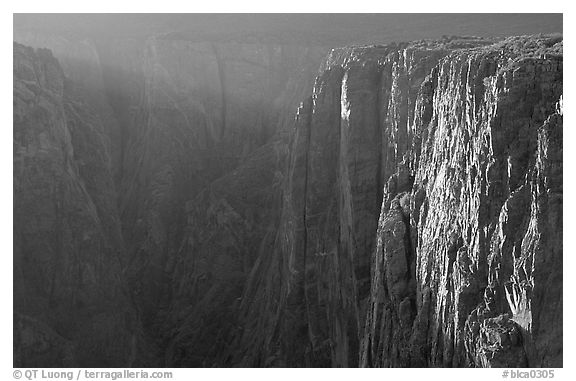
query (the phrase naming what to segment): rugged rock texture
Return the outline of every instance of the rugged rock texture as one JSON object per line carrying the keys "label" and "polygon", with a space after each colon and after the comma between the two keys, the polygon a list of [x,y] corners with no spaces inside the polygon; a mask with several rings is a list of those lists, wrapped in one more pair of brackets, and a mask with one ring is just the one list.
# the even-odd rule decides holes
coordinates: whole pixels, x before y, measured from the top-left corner
{"label": "rugged rock texture", "polygon": [[[66,40],[21,33],[18,37],[34,46],[52,46],[64,72],[48,52],[15,46],[15,301],[15,352],[21,364],[88,364],[89,355],[99,364],[140,362],[163,366],[328,366],[339,367],[562,366],[562,37],[515,37],[501,41],[471,38],[335,49],[321,62],[325,49],[284,45],[192,42],[175,36],[97,42]],[[113,350],[97,352],[109,337],[119,337]],[[76,342],[85,329],[93,333],[95,344]],[[86,67],[95,68],[97,74],[85,76]]]}
{"label": "rugged rock texture", "polygon": [[[561,156],[562,117],[558,107],[562,94],[562,65],[561,42],[553,38],[516,38],[485,48],[454,52],[441,61],[427,78],[417,101],[413,140],[421,142],[420,157],[408,161],[416,181],[387,187],[385,200],[394,197],[389,206],[384,202],[380,221],[371,296],[372,313],[366,321],[374,326],[368,330],[364,365],[381,366],[526,366],[562,366],[562,236],[562,195]],[[554,155],[544,154],[542,149],[554,145]]]}
{"label": "rugged rock texture", "polygon": [[[242,365],[321,366],[549,366],[561,366],[562,242],[560,230],[548,226],[561,226],[561,114],[557,105],[562,93],[562,44],[560,38],[520,37],[497,43],[478,39],[455,39],[399,45],[334,50],[327,59],[310,99],[302,103],[296,119],[284,184],[283,209],[274,251],[263,254],[243,297],[246,319],[238,359]],[[554,145],[554,156],[543,154],[540,147]],[[555,174],[542,175],[541,167],[554,168]],[[544,185],[542,177],[553,178],[554,185]]]}

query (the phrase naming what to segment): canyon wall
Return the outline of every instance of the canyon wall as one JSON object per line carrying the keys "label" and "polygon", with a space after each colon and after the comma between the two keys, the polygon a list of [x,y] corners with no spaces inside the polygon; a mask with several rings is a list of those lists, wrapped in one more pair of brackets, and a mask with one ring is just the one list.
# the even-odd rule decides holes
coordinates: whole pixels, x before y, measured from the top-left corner
{"label": "canyon wall", "polygon": [[[227,313],[254,261],[250,253],[272,226],[259,231],[259,204],[267,202],[278,170],[275,166],[276,148],[281,147],[299,100],[310,90],[326,48],[288,45],[193,42],[161,36],[147,39],[122,39],[104,42],[19,31],[14,38],[36,47],[49,46],[62,65],[52,59],[60,81],[67,83],[57,96],[70,129],[81,131],[70,143],[83,178],[77,179],[98,202],[102,227],[109,231],[114,248],[123,278],[121,285],[147,336],[159,348],[171,347],[182,338],[184,327],[189,325],[191,308],[218,319],[211,329],[207,321],[194,328],[210,336],[205,343],[195,340],[195,351],[204,354],[189,361],[194,365],[202,365],[222,328],[219,323],[229,321]],[[267,159],[258,164],[269,176],[261,179],[258,171],[251,180],[242,175],[240,181],[253,188],[243,196],[253,201],[254,206],[242,198],[239,205],[225,200],[219,189],[230,190],[226,181],[258,159],[249,159],[263,154]],[[239,224],[249,223],[252,230],[249,237],[236,226],[224,227],[227,222],[218,217],[216,226],[209,224],[222,207],[232,204],[241,215]],[[25,108],[20,114],[40,126],[47,121]],[[25,222],[34,217],[16,202],[15,211]],[[209,298],[200,299],[211,287],[220,288],[228,282],[225,289]],[[170,356],[159,355],[158,364],[176,364]],[[254,180],[264,185],[261,193],[253,193],[260,186],[248,184]],[[15,122],[15,136],[23,127]],[[114,291],[122,289],[107,281]],[[21,73],[15,69],[15,79]]]}
{"label": "canyon wall", "polygon": [[[15,364],[140,364],[166,366],[460,367],[465,366],[562,367],[562,37],[532,36],[494,40],[469,37],[376,46],[330,49],[309,46],[188,41],[169,36],[108,41],[78,40],[20,32],[14,38],[34,47],[50,46],[61,65],[46,51],[14,46],[15,333]],[[79,336],[87,334],[99,342],[79,350]],[[118,337],[109,353],[107,337]],[[50,342],[38,353],[36,341]]]}
{"label": "canyon wall", "polygon": [[503,366],[562,367],[562,46],[558,39],[513,38],[486,48],[452,53],[440,62],[423,84],[415,105],[416,111],[411,140],[419,144],[419,155],[407,160],[408,171],[401,167],[387,183],[378,228],[370,306],[361,361],[363,366]]}
{"label": "canyon wall", "polygon": [[498,42],[479,39],[447,39],[443,41],[333,50],[327,59],[310,98],[302,102],[296,118],[285,178],[280,227],[273,250],[262,255],[243,296],[246,323],[236,361],[247,366],[442,366],[562,366],[562,159],[562,38],[517,37]]}
{"label": "canyon wall", "polygon": [[49,50],[37,50],[14,44],[14,334],[14,362],[16,366],[74,366],[79,363],[88,366],[116,366],[133,363],[139,334],[137,318],[126,297],[122,267],[123,243],[119,216],[117,212],[108,151],[102,124],[88,109],[80,107],[66,96],[68,86],[58,63]]}

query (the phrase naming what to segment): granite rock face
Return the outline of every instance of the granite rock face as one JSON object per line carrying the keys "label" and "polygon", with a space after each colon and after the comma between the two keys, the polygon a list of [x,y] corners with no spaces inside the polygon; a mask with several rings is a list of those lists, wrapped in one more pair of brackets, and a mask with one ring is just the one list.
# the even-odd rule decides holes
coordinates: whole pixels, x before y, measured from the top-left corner
{"label": "granite rock face", "polygon": [[[375,262],[381,264],[380,276],[389,282],[383,290],[373,282],[371,322],[376,328],[380,319],[383,330],[371,329],[368,339],[373,350],[366,358],[366,365],[435,366],[562,366],[562,236],[562,195],[561,156],[562,116],[558,105],[562,95],[562,64],[561,43],[556,39],[516,38],[486,48],[455,52],[444,58],[427,79],[417,103],[414,129],[421,143],[419,159],[409,161],[415,181],[409,189],[386,189],[386,198],[394,198],[390,206],[383,204]],[[398,238],[390,224],[398,220],[394,213],[399,207],[407,223],[409,247],[404,250],[410,267],[398,266],[394,259],[397,254]],[[397,348],[384,346],[380,353],[373,348],[386,342],[386,329],[401,323],[404,318],[404,338],[392,341]],[[409,277],[396,276],[390,285],[390,270],[398,271],[408,269]],[[554,155],[543,154],[542,146],[554,145]],[[554,179],[550,184],[550,174],[543,174],[543,167],[554,168]],[[494,341],[495,332],[508,338]],[[554,132],[549,136],[549,124],[554,124]]]}
{"label": "granite rock face", "polygon": [[107,41],[82,41],[22,33],[15,37],[33,46],[49,46],[62,65],[49,52],[15,45],[14,86],[15,364],[35,366],[146,365],[166,366],[463,367],[562,367],[562,37],[529,36],[495,40],[463,38],[327,50],[321,47],[186,41],[173,36]]}
{"label": "granite rock face", "polygon": [[398,45],[334,50],[328,57],[315,84],[312,97],[302,103],[295,121],[290,157],[286,171],[281,222],[275,250],[262,256],[261,275],[247,286],[245,338],[245,364],[296,366],[417,366],[562,366],[562,260],[561,213],[562,91],[562,38],[520,37],[498,42],[475,39],[454,39]]}

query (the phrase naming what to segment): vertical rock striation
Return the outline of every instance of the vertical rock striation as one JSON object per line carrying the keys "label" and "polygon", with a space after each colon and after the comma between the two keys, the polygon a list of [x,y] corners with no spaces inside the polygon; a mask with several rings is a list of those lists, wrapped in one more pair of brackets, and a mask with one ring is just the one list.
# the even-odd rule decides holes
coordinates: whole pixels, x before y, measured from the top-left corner
{"label": "vertical rock striation", "polygon": [[[407,160],[413,180],[407,179],[403,167],[386,187],[377,236],[371,298],[371,310],[368,315],[362,366],[561,366],[562,264],[561,233],[549,226],[561,226],[561,162],[556,155],[543,155],[541,147],[553,144],[561,156],[562,117],[557,105],[562,95],[562,57],[560,39],[523,37],[509,40],[484,48],[455,51],[442,60],[426,79],[417,100],[411,140],[420,144]],[[555,168],[554,185],[544,185],[541,167]],[[548,134],[550,122],[554,125],[553,139]]]}
{"label": "vertical rock striation", "polygon": [[[248,354],[242,358],[243,364],[261,365],[282,364],[290,366],[357,366],[367,300],[370,293],[371,256],[382,197],[382,182],[389,177],[402,155],[409,145],[406,138],[396,139],[398,135],[407,136],[408,115],[399,121],[395,118],[414,103],[419,85],[428,71],[448,49],[422,44],[336,49],[328,56],[315,83],[312,97],[301,104],[296,119],[290,147],[290,156],[285,167],[283,203],[279,232],[273,250],[262,255],[253,278],[249,280],[244,297],[247,322],[243,334],[247,341],[241,345]],[[253,347],[261,348],[256,354]]]}
{"label": "vertical rock striation", "polygon": [[[548,227],[561,225],[561,112],[557,106],[562,94],[562,42],[556,37],[518,37],[499,42],[470,38],[386,46],[334,50],[327,58],[310,99],[302,103],[296,119],[284,185],[282,218],[274,250],[262,256],[263,267],[246,288],[254,293],[245,295],[248,324],[245,328],[249,345],[263,348],[243,359],[250,365],[355,366],[557,366],[561,365],[561,233]],[[555,146],[553,156],[542,152],[550,145]]]}

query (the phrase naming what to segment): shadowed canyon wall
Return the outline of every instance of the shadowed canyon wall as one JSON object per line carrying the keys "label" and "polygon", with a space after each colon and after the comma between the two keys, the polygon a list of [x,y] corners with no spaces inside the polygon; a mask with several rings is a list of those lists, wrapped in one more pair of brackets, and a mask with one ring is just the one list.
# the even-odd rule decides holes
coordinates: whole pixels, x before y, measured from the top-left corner
{"label": "shadowed canyon wall", "polygon": [[72,366],[77,363],[93,366],[118,366],[131,363],[139,333],[137,319],[126,297],[122,265],[124,250],[119,216],[117,211],[107,145],[103,137],[103,125],[89,111],[67,97],[68,87],[59,64],[48,50],[35,50],[14,44],[14,323],[14,363],[20,366]]}
{"label": "shadowed canyon wall", "polygon": [[179,366],[488,367],[562,367],[562,38],[557,36],[512,37],[504,40],[469,37],[376,46],[337,48],[290,44],[191,41],[174,35],[94,40],[18,31],[14,40],[41,50],[14,44],[14,366]]}
{"label": "shadowed canyon wall", "polygon": [[[103,201],[101,216],[103,226],[111,231],[118,244],[116,251],[128,297],[146,332],[162,332],[151,338],[155,345],[173,347],[166,341],[179,340],[186,334],[181,325],[190,326],[190,308],[198,308],[202,320],[210,317],[217,326],[211,331],[202,324],[196,327],[202,334],[219,335],[221,322],[231,322],[228,312],[254,261],[252,250],[265,234],[258,229],[262,214],[271,213],[262,208],[278,208],[270,191],[279,172],[274,163],[278,160],[288,124],[299,101],[310,89],[321,61],[328,50],[321,47],[282,46],[278,45],[197,43],[167,39],[125,40],[103,43],[24,33],[18,39],[34,46],[50,46],[63,63],[61,68],[48,51],[39,56],[17,44],[14,51],[33,53],[15,55],[15,79],[20,80],[20,60],[27,59],[36,65],[34,77],[53,76],[44,60],[49,58],[58,74],[59,92],[53,95],[55,104],[47,107],[62,118],[62,134],[79,133],[67,143],[73,163],[84,178],[78,180],[91,196]],[[227,186],[218,188],[218,178],[242,171],[258,158],[259,152],[267,159],[252,177],[260,183],[248,184],[238,200],[241,210],[251,214],[235,220],[223,216],[233,210],[218,192],[232,190]],[[21,109],[22,123],[15,123],[15,137],[30,124],[37,124],[36,134],[42,134],[40,127],[49,121],[37,117],[32,109]],[[211,341],[218,339],[210,335],[200,347],[196,365],[202,365],[203,357],[210,357]],[[188,225],[188,212],[196,204],[201,209],[189,224],[199,224],[198,230]],[[229,228],[237,233],[235,224],[249,224],[240,236],[230,240]],[[23,219],[33,218],[16,202],[15,215],[22,214]],[[57,224],[57,219],[51,214],[43,217]],[[51,279],[40,287],[52,288]],[[21,98],[15,89],[15,102]],[[15,170],[15,177],[26,175]],[[271,232],[274,227],[266,226],[264,230]],[[15,161],[21,158],[15,149]],[[207,302],[199,298],[211,295]],[[192,249],[197,255],[188,257]],[[223,228],[219,236],[213,233]],[[32,202],[43,202],[32,197]]]}

